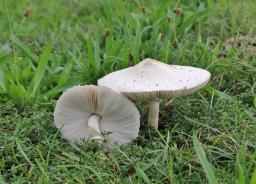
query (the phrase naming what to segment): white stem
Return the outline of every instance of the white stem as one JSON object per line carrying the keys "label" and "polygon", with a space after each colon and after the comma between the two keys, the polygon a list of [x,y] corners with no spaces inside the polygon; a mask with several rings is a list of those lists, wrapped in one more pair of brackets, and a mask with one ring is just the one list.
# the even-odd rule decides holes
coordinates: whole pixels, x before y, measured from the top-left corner
{"label": "white stem", "polygon": [[89,129],[91,129],[95,135],[90,139],[93,140],[104,140],[104,139],[101,134],[99,126],[99,121],[101,118],[100,116],[96,114],[92,114],[88,120],[88,125]]}
{"label": "white stem", "polygon": [[157,100],[159,99],[148,102],[149,104],[149,111],[148,120],[148,124],[156,129],[158,128],[158,124],[159,110],[159,100]]}

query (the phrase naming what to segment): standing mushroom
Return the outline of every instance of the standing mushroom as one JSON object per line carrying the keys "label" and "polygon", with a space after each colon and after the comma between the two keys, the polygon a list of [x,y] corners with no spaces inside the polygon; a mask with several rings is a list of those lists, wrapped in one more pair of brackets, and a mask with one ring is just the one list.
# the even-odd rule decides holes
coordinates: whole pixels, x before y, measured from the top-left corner
{"label": "standing mushroom", "polygon": [[210,74],[208,71],[198,68],[190,67],[186,66],[170,65],[148,58],[142,61],[136,65],[132,67],[114,72],[109,74],[102,78],[98,80],[98,85],[110,87],[116,91],[120,92],[132,99],[139,100],[148,101],[149,107],[148,124],[158,129],[159,103],[160,98],[171,98],[180,96],[190,94],[201,88],[207,84],[210,78]]}
{"label": "standing mushroom", "polygon": [[[137,137],[139,131],[140,121],[139,123],[140,116],[136,106],[126,97],[121,94],[115,92],[109,88],[101,86],[88,85],[86,86],[76,86],[68,90],[62,94],[57,102],[54,112],[54,122],[56,127],[60,129],[63,138],[73,142],[79,141],[83,139],[100,140],[106,139],[113,143],[117,142],[119,145],[130,142],[133,139]],[[104,133],[110,133],[105,136]]]}

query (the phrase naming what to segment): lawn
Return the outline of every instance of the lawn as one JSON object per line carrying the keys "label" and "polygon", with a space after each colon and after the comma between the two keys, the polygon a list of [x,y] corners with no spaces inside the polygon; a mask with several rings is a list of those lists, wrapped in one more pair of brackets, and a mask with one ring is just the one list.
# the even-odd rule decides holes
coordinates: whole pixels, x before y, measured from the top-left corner
{"label": "lawn", "polygon": [[[54,0],[0,0],[0,183],[155,183],[209,183],[256,184],[256,18],[256,0],[250,0],[177,0],[83,0]],[[132,66],[147,57],[156,59],[169,64],[186,65],[203,68],[211,72],[211,80],[207,86],[194,94],[174,99],[166,99],[161,101],[159,129],[157,131],[147,125],[147,103],[135,102],[141,114],[141,126],[138,138],[131,143],[106,153],[101,146],[89,141],[79,145],[69,143],[61,138],[60,133],[53,123],[53,111],[57,100],[63,91],[75,85],[96,84],[98,79],[111,72]]]}

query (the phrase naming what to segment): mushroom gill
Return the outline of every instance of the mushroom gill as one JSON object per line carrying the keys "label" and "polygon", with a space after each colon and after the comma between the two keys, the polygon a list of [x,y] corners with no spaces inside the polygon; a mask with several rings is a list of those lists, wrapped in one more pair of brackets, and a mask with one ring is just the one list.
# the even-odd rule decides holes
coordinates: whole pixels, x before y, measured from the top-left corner
{"label": "mushroom gill", "polygon": [[[91,140],[104,140],[104,139],[101,133],[99,126],[99,122],[101,118],[101,116],[99,114],[95,113],[91,113],[91,114],[88,120],[88,128],[93,132],[91,133],[95,136],[92,136]],[[87,94],[87,101],[90,105],[90,108],[91,106],[93,112],[97,112],[99,111],[98,96],[98,92],[99,92],[95,86],[91,85],[89,87],[88,85]]]}

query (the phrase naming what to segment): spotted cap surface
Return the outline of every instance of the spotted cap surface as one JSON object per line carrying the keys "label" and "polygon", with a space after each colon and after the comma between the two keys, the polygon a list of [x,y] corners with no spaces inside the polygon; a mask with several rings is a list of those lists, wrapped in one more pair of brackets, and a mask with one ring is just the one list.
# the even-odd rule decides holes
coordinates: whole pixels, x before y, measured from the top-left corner
{"label": "spotted cap surface", "polygon": [[145,100],[155,99],[160,98],[165,98],[176,97],[184,95],[190,94],[203,87],[207,84],[210,78],[211,74],[206,70],[198,68],[187,66],[169,65],[158,61],[153,59],[147,58],[142,61],[136,65],[132,67],[114,72],[109,74],[102,78],[98,80],[98,86],[105,86],[109,87],[118,92],[120,92],[132,99]]}

